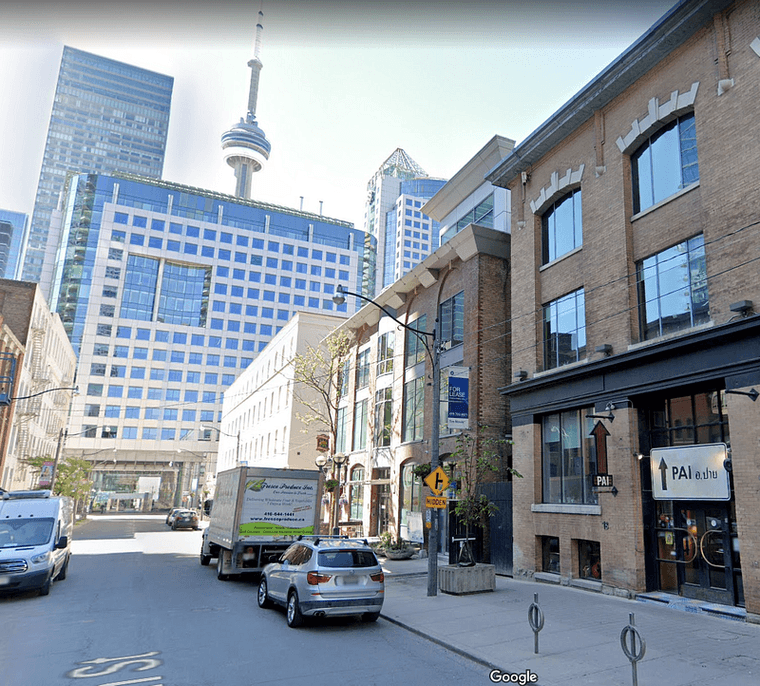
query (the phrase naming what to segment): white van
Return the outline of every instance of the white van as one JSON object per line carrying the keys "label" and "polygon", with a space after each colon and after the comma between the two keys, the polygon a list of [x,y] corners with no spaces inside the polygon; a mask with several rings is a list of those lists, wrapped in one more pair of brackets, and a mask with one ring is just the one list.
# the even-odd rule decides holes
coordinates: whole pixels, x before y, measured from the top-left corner
{"label": "white van", "polygon": [[50,491],[5,491],[0,502],[0,591],[39,589],[40,595],[48,595],[53,580],[65,580],[71,550],[71,538],[73,530],[73,503],[70,497],[51,497]]}

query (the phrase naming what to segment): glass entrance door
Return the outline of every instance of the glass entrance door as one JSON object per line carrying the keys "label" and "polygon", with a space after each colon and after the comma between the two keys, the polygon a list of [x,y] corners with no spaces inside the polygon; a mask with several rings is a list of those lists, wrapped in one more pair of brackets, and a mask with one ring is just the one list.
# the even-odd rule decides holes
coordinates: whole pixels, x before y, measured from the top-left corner
{"label": "glass entrance door", "polygon": [[658,503],[657,542],[657,558],[659,565],[660,588],[690,598],[731,605],[743,605],[739,551],[734,520],[728,503],[684,502],[662,501]]}

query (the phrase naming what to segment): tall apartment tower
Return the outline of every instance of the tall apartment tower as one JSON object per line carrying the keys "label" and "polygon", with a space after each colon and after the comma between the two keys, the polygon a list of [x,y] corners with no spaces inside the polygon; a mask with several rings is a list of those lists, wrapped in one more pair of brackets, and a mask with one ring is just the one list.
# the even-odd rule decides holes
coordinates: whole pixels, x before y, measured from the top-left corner
{"label": "tall apartment tower", "polygon": [[29,221],[29,214],[0,209],[0,278],[15,279],[20,266],[20,254],[24,238],[28,229]]}
{"label": "tall apartment tower", "polygon": [[67,172],[102,172],[123,171],[160,179],[163,168],[174,78],[74,49],[66,46],[63,52],[30,227],[23,250],[21,278],[27,281],[49,283],[57,250],[58,231],[50,232],[51,217],[57,207]]}
{"label": "tall apartment tower", "polygon": [[250,200],[253,174],[260,171],[270,156],[271,146],[264,133],[258,126],[255,115],[257,103],[260,72],[263,66],[259,58],[261,41],[263,13],[259,10],[253,59],[248,62],[251,72],[247,112],[245,117],[223,134],[221,140],[225,161],[234,169],[236,180],[235,196]]}
{"label": "tall apartment tower", "polygon": [[376,239],[377,250],[375,262],[369,261],[363,280],[363,292],[368,297],[373,297],[403,276],[439,246],[438,224],[421,213],[421,207],[445,184],[445,180],[430,177],[403,149],[398,148],[385,161],[369,181],[365,213],[365,232]]}

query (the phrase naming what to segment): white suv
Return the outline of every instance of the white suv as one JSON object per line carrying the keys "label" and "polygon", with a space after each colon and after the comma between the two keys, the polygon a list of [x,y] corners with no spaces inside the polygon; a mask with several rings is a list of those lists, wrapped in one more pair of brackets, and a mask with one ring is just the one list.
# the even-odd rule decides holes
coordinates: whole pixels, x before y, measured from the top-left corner
{"label": "white suv", "polygon": [[373,550],[365,540],[325,536],[303,536],[285,551],[278,562],[266,565],[261,576],[257,597],[259,607],[265,608],[275,603],[285,607],[288,626],[297,627],[301,625],[305,616],[321,617],[332,616],[361,615],[364,621],[377,621],[384,601],[384,573]]}

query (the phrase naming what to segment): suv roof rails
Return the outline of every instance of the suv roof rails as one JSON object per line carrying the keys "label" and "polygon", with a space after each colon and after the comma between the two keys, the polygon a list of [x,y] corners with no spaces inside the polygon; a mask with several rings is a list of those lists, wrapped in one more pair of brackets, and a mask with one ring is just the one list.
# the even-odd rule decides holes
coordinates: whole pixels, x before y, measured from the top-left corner
{"label": "suv roof rails", "polygon": [[51,498],[51,490],[28,490],[26,491],[4,491],[2,494],[2,500],[19,499],[44,498]]}

